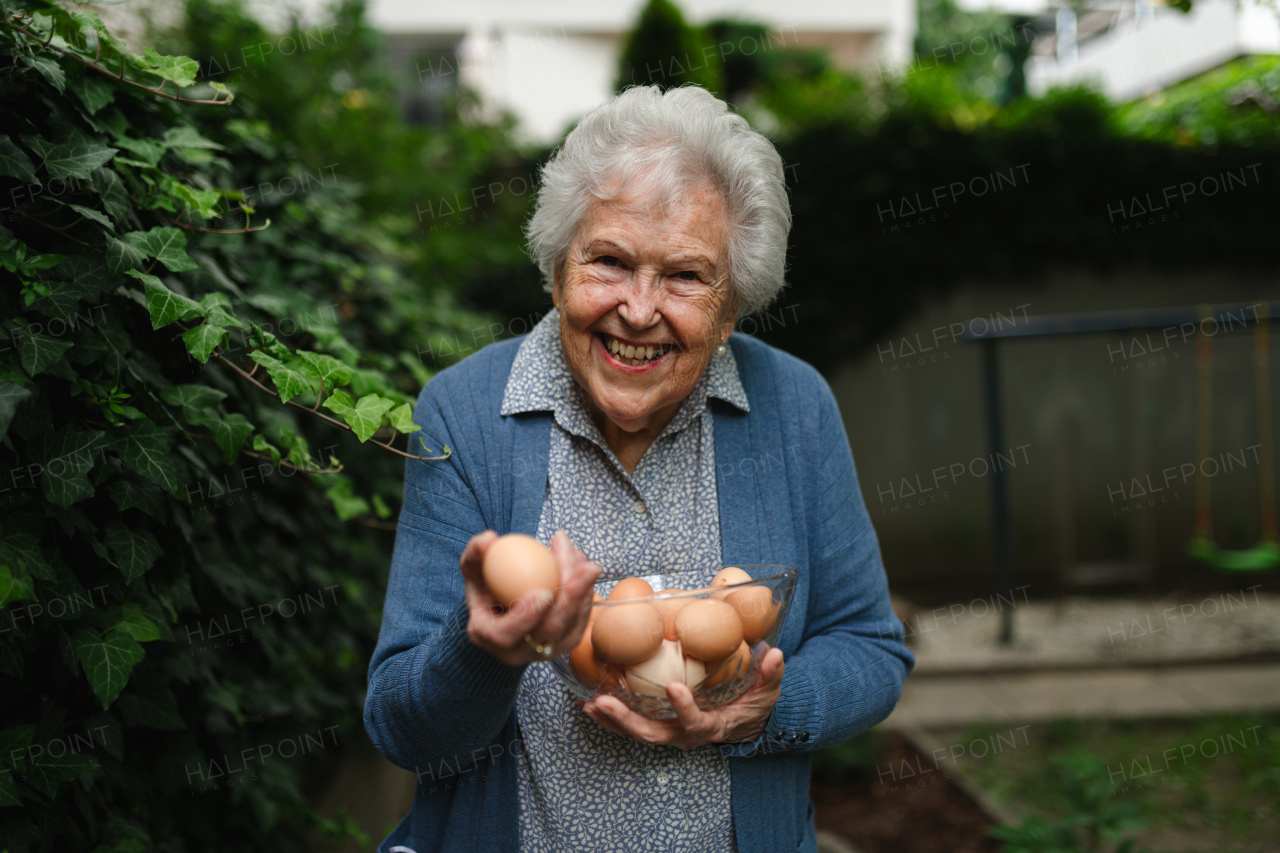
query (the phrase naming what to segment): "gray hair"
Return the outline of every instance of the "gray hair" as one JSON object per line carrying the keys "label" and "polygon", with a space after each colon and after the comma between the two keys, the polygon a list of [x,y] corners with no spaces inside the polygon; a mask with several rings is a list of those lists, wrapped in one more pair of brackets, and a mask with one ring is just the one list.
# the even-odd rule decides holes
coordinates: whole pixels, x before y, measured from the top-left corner
{"label": "gray hair", "polygon": [[786,251],[791,219],[782,159],[772,144],[725,104],[700,86],[688,85],[662,92],[658,86],[631,87],[586,115],[544,167],[535,211],[526,227],[529,249],[543,275],[545,289],[551,291],[591,200],[615,197],[630,180],[643,178],[664,204],[702,183],[710,183],[725,199],[729,221],[727,252],[730,284],[741,299],[741,318],[764,309],[783,289]]}

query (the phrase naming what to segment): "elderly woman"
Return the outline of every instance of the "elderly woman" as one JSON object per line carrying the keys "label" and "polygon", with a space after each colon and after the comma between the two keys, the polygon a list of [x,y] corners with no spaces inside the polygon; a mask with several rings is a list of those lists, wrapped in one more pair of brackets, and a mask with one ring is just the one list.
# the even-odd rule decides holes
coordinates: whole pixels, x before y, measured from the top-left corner
{"label": "elderly woman", "polygon": [[[371,740],[386,757],[419,777],[411,812],[383,844],[383,851],[752,851],[816,850],[809,791],[810,751],[839,743],[887,717],[914,662],[889,603],[885,574],[837,406],[827,384],[813,368],[748,336],[731,333],[738,318],[763,309],[781,288],[790,215],[780,157],[770,143],[703,89],[631,88],[584,118],[548,165],[527,235],[556,307],[526,337],[494,344],[436,376],[422,392],[414,417],[431,446],[452,448],[448,461],[409,461],[380,640],[371,663],[365,717]],[[702,712],[683,683],[666,687],[678,718],[652,722],[607,696],[580,706],[545,661],[576,646],[585,628],[600,567],[640,575],[696,566],[762,562],[791,564],[800,570],[789,615],[752,688],[727,707]],[[526,533],[551,546],[562,576],[557,593],[533,592],[504,610],[484,586],[480,563],[498,533]]]}

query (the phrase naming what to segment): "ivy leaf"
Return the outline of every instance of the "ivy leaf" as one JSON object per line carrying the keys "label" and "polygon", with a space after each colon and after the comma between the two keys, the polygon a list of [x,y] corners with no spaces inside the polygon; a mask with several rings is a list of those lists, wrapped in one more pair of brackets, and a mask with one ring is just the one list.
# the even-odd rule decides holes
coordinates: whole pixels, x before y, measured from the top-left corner
{"label": "ivy leaf", "polygon": [[19,568],[15,569],[6,564],[0,564],[0,608],[8,606],[11,602],[25,599],[36,600],[33,581]]}
{"label": "ivy leaf", "polygon": [[0,561],[13,566],[21,564],[25,566],[26,571],[38,580],[54,583],[58,578],[58,574],[44,558],[36,536],[23,528],[20,521],[10,520],[0,532]]}
{"label": "ivy leaf", "polygon": [[36,69],[60,94],[65,91],[66,81],[65,73],[59,64],[51,58],[46,56],[22,56],[22,60],[27,66]]}
{"label": "ivy leaf", "polygon": [[80,205],[68,203],[66,206],[82,216],[100,224],[113,233],[116,228],[109,218],[99,211]]}
{"label": "ivy leaf", "polygon": [[95,171],[92,177],[92,187],[99,195],[107,212],[119,227],[123,227],[128,223],[131,206],[128,195],[121,180],[115,171],[106,168]]}
{"label": "ivy leaf", "polygon": [[333,395],[324,401],[323,405],[343,417],[357,435],[361,442],[367,441],[381,425],[383,417],[393,406],[394,402],[375,394],[363,396],[354,405],[349,395],[341,391],[335,391]]}
{"label": "ivy leaf", "polygon": [[329,475],[332,481],[325,490],[325,495],[333,504],[335,512],[340,520],[345,522],[351,519],[370,512],[369,503],[354,493],[354,487],[352,481],[344,475]]}
{"label": "ivy leaf", "polygon": [[17,408],[22,401],[32,395],[32,390],[12,381],[2,381],[0,385],[0,441],[4,438]]}
{"label": "ivy leaf", "polygon": [[[89,180],[93,171],[108,162],[115,154],[117,149],[96,143],[70,142],[51,146],[41,145],[42,162],[51,177]],[[30,141],[33,137],[23,136],[24,141]]]}
{"label": "ivy leaf", "polygon": [[283,404],[304,391],[311,390],[313,386],[311,380],[302,373],[290,366],[285,364],[262,351],[255,351],[249,354],[253,360],[264,367],[275,385]]}
{"label": "ivy leaf", "polygon": [[37,183],[33,165],[25,152],[18,148],[7,134],[2,134],[0,138],[0,175],[17,178],[25,183],[32,184]]}
{"label": "ivy leaf", "polygon": [[282,457],[280,450],[266,440],[266,438],[260,433],[254,436],[252,447],[255,451],[266,453],[271,458],[273,465],[279,466]]}
{"label": "ivy leaf", "polygon": [[140,268],[146,262],[146,256],[134,246],[114,238],[109,238],[107,242],[106,255],[108,272],[113,276]]}
{"label": "ivy leaf", "polygon": [[171,81],[179,87],[185,87],[193,85],[199,70],[198,62],[185,56],[166,56],[158,54],[153,48],[147,47],[144,51],[144,56],[140,64],[143,69],[165,80]]}
{"label": "ivy leaf", "polygon": [[152,534],[146,531],[132,532],[117,520],[106,525],[105,540],[114,558],[114,562],[124,575],[127,583],[131,584],[150,569],[162,552],[160,545]]}
{"label": "ivy leaf", "polygon": [[216,150],[225,150],[225,147],[201,136],[193,125],[182,125],[171,128],[164,133],[163,140],[164,145],[171,147],[196,148]]}
{"label": "ivy leaf", "polygon": [[92,116],[113,100],[115,94],[116,86],[99,75],[86,73],[74,78],[70,85],[72,91],[84,105],[87,112]]}
{"label": "ivy leaf", "polygon": [[159,521],[165,521],[164,501],[161,495],[154,487],[149,485],[143,486],[126,479],[117,478],[111,482],[108,493],[121,511],[131,508],[138,508]]}
{"label": "ivy leaf", "polygon": [[203,190],[192,187],[170,178],[166,183],[167,189],[186,204],[196,215],[207,218],[216,217],[219,213],[218,207],[221,201],[222,194],[215,190]]}
{"label": "ivy leaf", "polygon": [[[151,139],[136,139],[123,135],[118,135],[114,140],[116,145],[133,155],[137,159],[130,158],[130,163],[151,167],[157,166],[165,151],[165,146]],[[121,157],[117,154],[117,162],[121,161]]]}
{"label": "ivy leaf", "polygon": [[198,265],[187,255],[186,248],[187,244],[185,235],[180,229],[172,227],[157,227],[145,232],[135,231],[124,235],[124,240],[144,254],[146,258],[154,258],[162,263],[172,272],[192,271],[198,269]]}
{"label": "ivy leaf", "polygon": [[175,463],[168,446],[169,436],[167,432],[149,421],[141,421],[135,425],[131,432],[118,436],[111,444],[112,449],[129,465],[147,478],[175,496],[180,496]]}
{"label": "ivy leaf", "polygon": [[95,489],[85,474],[95,466],[96,451],[103,447],[105,433],[101,431],[80,431],[68,426],[59,431],[49,443],[43,462],[42,485],[44,493],[50,502],[56,506],[66,508],[79,501],[93,496]]}
{"label": "ivy leaf", "polygon": [[307,468],[310,458],[309,445],[305,438],[295,433],[287,427],[281,426],[281,444],[283,449],[287,454],[288,460],[294,465],[300,468]]}
{"label": "ivy leaf", "polygon": [[27,771],[25,780],[46,796],[52,798],[62,783],[69,782],[95,769],[99,766],[96,760],[87,754],[67,751],[60,757],[54,758],[51,751],[46,751]]}
{"label": "ivy leaf", "polygon": [[30,376],[34,377],[61,359],[66,352],[74,345],[73,341],[60,339],[47,335],[38,333],[24,335],[19,346],[21,364],[24,371]]}
{"label": "ivy leaf", "polygon": [[133,638],[120,632],[113,631],[104,639],[93,628],[83,627],[72,637],[77,658],[83,667],[95,695],[105,710],[112,704],[126,685],[132,668],[145,658],[145,651]]}
{"label": "ivy leaf", "polygon": [[244,328],[245,324],[235,316],[234,311],[229,298],[226,294],[218,292],[210,292],[201,297],[199,301],[206,319],[210,323],[223,326],[233,326]]}
{"label": "ivy leaf", "polygon": [[161,636],[158,626],[145,614],[142,607],[135,603],[124,603],[122,610],[122,616],[112,629],[126,633],[139,643],[158,640]]}
{"label": "ivy leaf", "polygon": [[388,412],[387,417],[390,424],[393,428],[402,433],[411,433],[422,428],[412,420],[413,408],[409,403],[405,403]]}
{"label": "ivy leaf", "polygon": [[196,384],[185,384],[166,388],[161,394],[161,399],[170,405],[179,406],[183,409],[183,417],[188,423],[198,424],[203,422],[202,410],[215,408],[227,397],[226,393],[206,385]]}
{"label": "ivy leaf", "polygon": [[204,423],[210,430],[213,438],[223,451],[227,464],[232,464],[240,452],[248,435],[253,432],[255,426],[239,413],[235,413],[222,418],[208,420]]}
{"label": "ivy leaf", "polygon": [[349,383],[354,375],[352,369],[334,357],[309,351],[299,351],[297,354],[304,362],[298,367],[306,374],[320,380],[326,393],[330,392],[333,388],[343,386]]}
{"label": "ivy leaf", "polygon": [[198,302],[174,292],[164,285],[158,277],[130,270],[128,274],[144,282],[146,305],[151,318],[153,329],[159,329],[177,320],[188,319],[201,314],[201,308]]}
{"label": "ivy leaf", "polygon": [[190,354],[202,364],[207,363],[212,353],[222,342],[227,333],[227,329],[209,322],[205,322],[188,330],[180,335],[187,347]]}

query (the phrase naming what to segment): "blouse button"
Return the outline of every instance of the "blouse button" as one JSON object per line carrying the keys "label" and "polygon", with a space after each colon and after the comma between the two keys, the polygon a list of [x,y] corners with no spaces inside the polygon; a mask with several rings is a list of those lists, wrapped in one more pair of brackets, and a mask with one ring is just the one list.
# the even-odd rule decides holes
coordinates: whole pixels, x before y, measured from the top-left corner
{"label": "blouse button", "polygon": [[807,742],[810,738],[810,733],[806,731],[801,733],[800,738],[800,742]]}
{"label": "blouse button", "polygon": [[657,780],[658,784],[663,786],[667,785],[670,780],[669,774],[665,772],[658,773]]}
{"label": "blouse button", "polygon": [[779,741],[783,740],[785,736],[785,732],[780,731],[775,734],[775,740]]}

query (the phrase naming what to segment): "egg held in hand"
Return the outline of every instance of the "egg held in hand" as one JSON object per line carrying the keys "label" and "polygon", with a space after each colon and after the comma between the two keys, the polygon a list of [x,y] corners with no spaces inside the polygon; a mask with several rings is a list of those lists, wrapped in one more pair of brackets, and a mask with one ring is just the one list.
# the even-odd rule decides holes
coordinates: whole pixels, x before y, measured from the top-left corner
{"label": "egg held in hand", "polygon": [[625,681],[632,692],[655,697],[666,697],[666,684],[673,682],[686,683],[686,665],[679,644],[668,640],[663,640],[657,652],[650,658],[627,668]]}
{"label": "egg held in hand", "polygon": [[560,574],[558,566],[551,552],[535,538],[522,534],[508,534],[497,539],[487,550],[482,565],[482,575],[487,588],[503,607],[509,608],[522,596],[533,590],[546,589],[555,594],[559,589]]}
{"label": "egg held in hand", "polygon": [[723,600],[733,608],[742,622],[744,639],[750,645],[762,640],[774,627],[781,604],[775,604],[772,599],[772,591],[766,586],[751,586],[727,592]]}
{"label": "egg held in hand", "polygon": [[623,604],[601,607],[601,612],[592,625],[592,639],[597,657],[604,662],[621,666],[630,666],[654,656],[663,641],[663,626],[661,613],[654,605],[647,603]]}
{"label": "egg held in hand", "polygon": [[592,640],[593,625],[588,625],[579,643],[569,654],[569,666],[581,683],[589,687],[594,688],[603,683],[610,673],[610,668],[596,657]]}
{"label": "egg held in hand", "polygon": [[680,610],[674,621],[675,632],[685,654],[705,662],[722,660],[734,651],[743,641],[743,624],[734,608],[725,602],[711,599],[693,601]]}
{"label": "egg held in hand", "polygon": [[751,650],[744,640],[737,649],[727,658],[723,661],[708,664],[705,669],[709,673],[703,686],[708,689],[712,689],[740,677],[747,675],[750,671],[752,663]]}
{"label": "egg held in hand", "polygon": [[[664,639],[673,641],[676,639],[674,625],[675,616],[692,601],[697,600],[691,597],[679,597],[681,598],[661,599],[654,601],[654,605],[662,614],[664,626]],[[674,589],[664,589],[658,594],[684,594],[686,590]]]}

